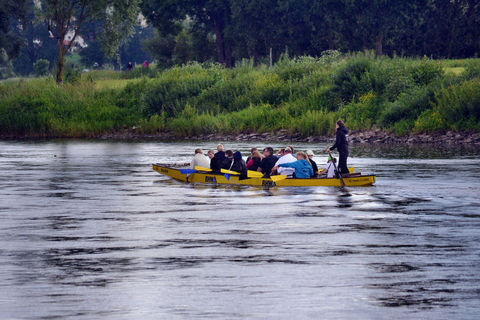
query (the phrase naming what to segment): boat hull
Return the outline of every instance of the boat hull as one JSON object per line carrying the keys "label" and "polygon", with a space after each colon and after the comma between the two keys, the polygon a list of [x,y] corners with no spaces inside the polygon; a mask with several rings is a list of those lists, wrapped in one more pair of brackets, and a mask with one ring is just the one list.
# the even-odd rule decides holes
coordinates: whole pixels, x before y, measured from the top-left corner
{"label": "boat hull", "polygon": [[[332,178],[291,179],[286,179],[275,182],[269,178],[250,178],[240,180],[238,176],[230,175],[230,176],[218,173],[199,172],[190,174],[182,174],[180,169],[170,168],[156,164],[152,164],[153,169],[159,173],[180,181],[192,183],[213,184],[240,185],[254,186],[281,187],[287,186],[296,187],[323,186],[328,186],[341,187],[340,179]],[[344,182],[346,186],[372,186],[376,181],[376,175],[361,175],[356,177],[343,178]]]}

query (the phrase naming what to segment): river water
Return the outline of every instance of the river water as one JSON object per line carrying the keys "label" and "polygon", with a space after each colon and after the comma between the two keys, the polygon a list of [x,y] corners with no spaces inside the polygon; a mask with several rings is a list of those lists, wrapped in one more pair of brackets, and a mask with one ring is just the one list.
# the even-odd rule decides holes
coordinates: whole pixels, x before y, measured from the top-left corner
{"label": "river water", "polygon": [[[359,171],[377,174],[377,186],[341,189],[332,187],[272,188],[190,185],[174,181],[153,171],[150,163],[180,163],[189,161],[195,147],[212,148],[214,143],[192,143],[67,141],[24,142],[0,141],[0,319],[245,319],[480,319],[480,150],[411,147],[392,148],[352,147],[349,164]],[[319,164],[327,159],[320,151],[325,144],[296,144],[299,149],[313,149]],[[247,153],[252,143],[224,143],[229,148]]]}

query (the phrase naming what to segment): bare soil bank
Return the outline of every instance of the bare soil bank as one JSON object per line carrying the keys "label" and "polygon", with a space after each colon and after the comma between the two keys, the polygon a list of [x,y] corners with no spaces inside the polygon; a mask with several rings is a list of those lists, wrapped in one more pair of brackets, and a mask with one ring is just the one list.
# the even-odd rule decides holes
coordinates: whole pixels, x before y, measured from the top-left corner
{"label": "bare soil bank", "polygon": [[[31,139],[81,138],[108,140],[149,140],[172,141],[184,140],[201,141],[270,141],[293,142],[325,142],[334,140],[334,135],[328,136],[317,136],[303,137],[299,134],[291,134],[286,130],[282,130],[272,133],[213,134],[182,137],[170,132],[162,132],[154,134],[144,134],[140,133],[135,130],[127,130],[122,132],[116,132],[90,137],[66,137],[46,136],[28,135],[22,136],[4,135],[0,135],[0,139],[8,140]],[[402,136],[398,136],[376,129],[378,130],[361,131],[357,132],[353,131],[349,133],[349,142],[355,144],[389,144],[393,145],[398,144],[412,145],[417,144],[442,145],[468,145],[480,147],[480,132],[456,132],[450,131],[442,133],[419,134]]]}

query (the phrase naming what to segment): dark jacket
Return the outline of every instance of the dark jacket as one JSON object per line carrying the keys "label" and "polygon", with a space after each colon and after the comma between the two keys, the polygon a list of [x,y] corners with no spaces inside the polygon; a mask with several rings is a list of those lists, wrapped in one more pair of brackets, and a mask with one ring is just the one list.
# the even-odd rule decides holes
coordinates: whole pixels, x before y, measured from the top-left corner
{"label": "dark jacket", "polygon": [[236,151],[233,156],[233,163],[230,170],[241,173],[240,174],[240,179],[246,178],[247,176],[247,170],[245,162],[242,158],[242,156],[240,152],[238,151]]}
{"label": "dark jacket", "polygon": [[220,172],[222,165],[222,163],[225,158],[225,152],[221,151],[218,151],[211,160],[210,165],[210,169],[211,169],[216,172]]}
{"label": "dark jacket", "polygon": [[348,139],[347,134],[348,136],[348,130],[346,127],[342,126],[337,129],[336,134],[336,139],[335,144],[329,149],[331,150],[335,150],[333,149],[337,148],[339,153],[348,154]]}
{"label": "dark jacket", "polygon": [[275,165],[278,159],[276,156],[272,155],[263,158],[261,162],[260,167],[265,176],[269,177],[272,169]]}
{"label": "dark jacket", "polygon": [[229,157],[225,157],[224,155],[224,158],[221,163],[221,169],[231,170],[230,169],[230,168],[232,164],[233,160],[233,156]]}
{"label": "dark jacket", "polygon": [[261,159],[257,157],[249,157],[247,160],[246,165],[247,163],[247,168],[248,170],[257,171],[257,170],[260,166],[261,162]]}
{"label": "dark jacket", "polygon": [[308,160],[310,161],[313,171],[313,177],[317,177],[318,175],[318,167],[316,163],[316,162],[311,159]]}

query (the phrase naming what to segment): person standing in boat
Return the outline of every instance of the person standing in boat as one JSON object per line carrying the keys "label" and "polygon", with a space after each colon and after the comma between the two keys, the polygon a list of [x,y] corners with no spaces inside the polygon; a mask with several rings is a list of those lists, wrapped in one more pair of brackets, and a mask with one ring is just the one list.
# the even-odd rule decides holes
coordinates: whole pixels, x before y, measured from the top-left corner
{"label": "person standing in boat", "polygon": [[347,165],[347,159],[349,154],[348,143],[348,130],[342,120],[338,120],[336,123],[336,139],[335,144],[331,147],[327,147],[325,151],[329,152],[332,150],[337,149],[339,153],[339,160],[338,169],[342,175],[344,174],[348,174],[349,172]]}
{"label": "person standing in boat", "polygon": [[225,154],[223,145],[222,144],[218,144],[217,147],[217,151],[211,159],[210,165],[210,169],[215,172],[220,172],[222,164],[225,158]]}
{"label": "person standing in boat", "polygon": [[210,162],[208,158],[203,154],[203,150],[199,148],[195,150],[195,154],[194,157],[191,162],[190,167],[192,169],[196,168],[194,167],[197,166],[207,168],[210,166]]}

